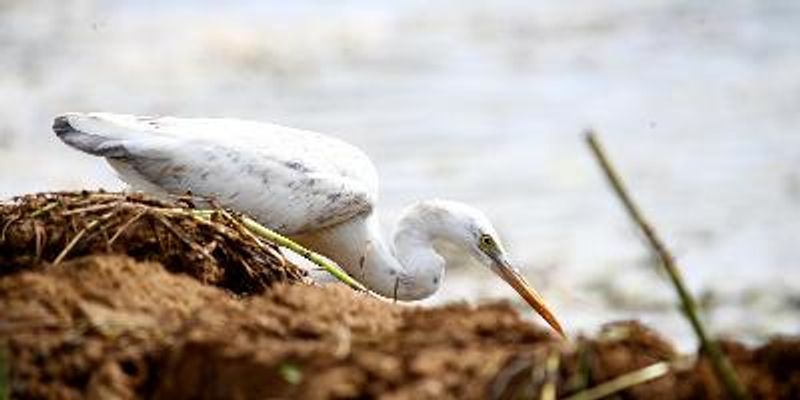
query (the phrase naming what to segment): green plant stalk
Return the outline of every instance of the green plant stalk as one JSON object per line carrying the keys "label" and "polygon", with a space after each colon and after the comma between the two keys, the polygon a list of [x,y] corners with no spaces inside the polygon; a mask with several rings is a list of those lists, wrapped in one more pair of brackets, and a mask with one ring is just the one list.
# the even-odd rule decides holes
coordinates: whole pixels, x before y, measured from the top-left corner
{"label": "green plant stalk", "polygon": [[684,282],[679,268],[676,264],[673,257],[654,230],[644,217],[638,206],[634,202],[626,189],[621,178],[610,162],[603,147],[593,132],[589,131],[586,134],[586,140],[595,157],[609,182],[631,218],[642,231],[648,242],[666,271],[680,299],[682,308],[702,346],[703,350],[708,354],[715,373],[731,396],[736,399],[748,399],[749,396],[740,382],[730,362],[721,350],[716,342],[710,339],[698,313],[696,303]]}
{"label": "green plant stalk", "polygon": [[307,249],[288,238],[263,226],[254,220],[246,216],[241,216],[241,221],[245,227],[258,236],[290,250],[305,258],[324,269],[339,280],[357,290],[364,291],[368,291],[363,285],[355,280],[340,268],[331,264],[327,259],[320,255]]}
{"label": "green plant stalk", "polygon": [[[322,268],[339,280],[354,289],[365,292],[369,292],[367,288],[351,277],[339,267],[334,265],[324,257],[319,254],[309,250],[288,238],[265,227],[256,221],[249,217],[242,215],[238,217],[244,227],[257,236],[279,246],[286,248],[308,260]],[[193,215],[205,218],[210,218],[217,210],[190,210]]]}
{"label": "green plant stalk", "polygon": [[622,375],[591,388],[575,394],[564,399],[565,400],[595,400],[607,397],[626,389],[660,377],[666,374],[670,368],[668,362],[659,362],[636,371]]}

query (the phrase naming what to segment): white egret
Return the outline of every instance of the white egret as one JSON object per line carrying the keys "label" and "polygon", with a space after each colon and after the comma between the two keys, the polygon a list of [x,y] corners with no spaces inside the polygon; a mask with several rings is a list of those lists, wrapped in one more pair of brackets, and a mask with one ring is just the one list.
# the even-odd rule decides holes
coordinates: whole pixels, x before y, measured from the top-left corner
{"label": "white egret", "polygon": [[360,149],[330,136],[271,124],[231,119],[192,119],[168,117],[149,117],[103,113],[70,113],[56,117],[52,128],[62,141],[84,152],[105,158],[124,180],[135,189],[159,195],[168,193],[181,194],[189,190],[194,194],[214,198],[221,204],[249,215],[261,223],[330,258],[368,288],[381,295],[402,300],[422,299],[434,293],[442,282],[445,261],[433,246],[436,240],[450,241],[468,252],[509,284],[562,336],[564,331],[543,300],[509,262],[495,230],[483,213],[462,203],[440,200],[417,202],[403,212],[395,228],[392,246],[387,244],[381,235],[375,210],[378,194],[378,177],[374,165]]}

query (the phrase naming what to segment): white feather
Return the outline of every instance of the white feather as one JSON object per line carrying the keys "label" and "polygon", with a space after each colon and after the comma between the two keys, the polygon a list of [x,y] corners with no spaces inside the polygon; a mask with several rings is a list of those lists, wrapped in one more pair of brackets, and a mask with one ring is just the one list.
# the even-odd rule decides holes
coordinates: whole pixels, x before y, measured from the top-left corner
{"label": "white feather", "polygon": [[70,113],[58,118],[74,130],[59,134],[65,142],[90,153],[105,156],[125,181],[138,189],[151,192],[183,193],[190,190],[194,195],[213,197],[224,205],[249,214],[269,227],[290,235],[302,233],[343,222],[359,214],[371,213],[378,196],[378,178],[374,165],[361,150],[333,137],[272,124],[230,119],[191,119],[168,117],[157,118],[101,113]]}

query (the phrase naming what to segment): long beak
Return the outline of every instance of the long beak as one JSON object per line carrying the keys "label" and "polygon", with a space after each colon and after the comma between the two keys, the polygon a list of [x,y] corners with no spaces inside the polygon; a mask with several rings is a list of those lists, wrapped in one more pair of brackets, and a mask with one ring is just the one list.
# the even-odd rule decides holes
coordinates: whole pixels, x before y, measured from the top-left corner
{"label": "long beak", "polygon": [[525,279],[516,269],[512,267],[503,256],[493,257],[495,265],[494,272],[496,273],[519,293],[524,299],[562,338],[567,338],[560,324],[537,291],[530,286]]}

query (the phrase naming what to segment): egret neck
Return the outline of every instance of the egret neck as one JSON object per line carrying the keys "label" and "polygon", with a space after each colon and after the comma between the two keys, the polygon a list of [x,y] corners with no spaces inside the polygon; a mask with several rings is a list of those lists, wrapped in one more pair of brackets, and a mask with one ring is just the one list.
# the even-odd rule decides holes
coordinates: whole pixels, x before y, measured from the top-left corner
{"label": "egret neck", "polygon": [[378,294],[388,298],[406,301],[423,299],[434,293],[440,285],[444,272],[445,260],[433,250],[430,227],[417,223],[419,220],[412,215],[407,215],[397,223],[398,228],[394,236],[394,247],[390,246],[382,235],[377,216],[374,212],[330,228],[322,232],[315,232],[292,238],[330,258],[343,268],[347,273]]}
{"label": "egret neck", "polygon": [[334,260],[351,275],[373,291],[383,296],[399,300],[418,300],[432,295],[441,285],[445,267],[445,259],[433,248],[436,241],[449,242],[467,252],[509,284],[558,332],[563,336],[563,329],[542,298],[528,283],[518,270],[509,263],[504,250],[494,229],[482,213],[462,203],[442,200],[429,200],[416,203],[405,209],[396,224],[393,236],[393,246],[389,246],[384,240],[374,210],[344,223],[296,239]]}

